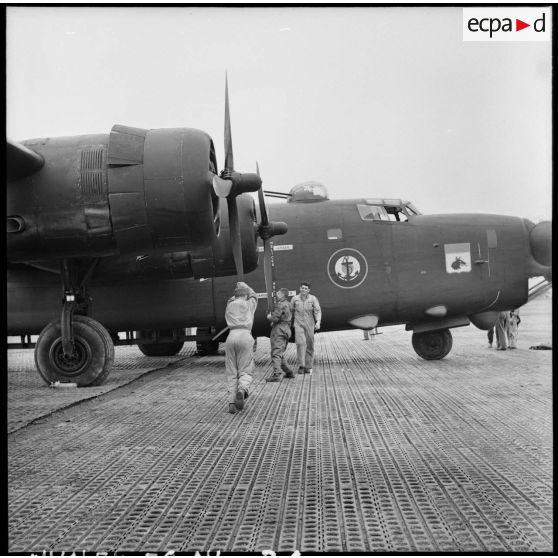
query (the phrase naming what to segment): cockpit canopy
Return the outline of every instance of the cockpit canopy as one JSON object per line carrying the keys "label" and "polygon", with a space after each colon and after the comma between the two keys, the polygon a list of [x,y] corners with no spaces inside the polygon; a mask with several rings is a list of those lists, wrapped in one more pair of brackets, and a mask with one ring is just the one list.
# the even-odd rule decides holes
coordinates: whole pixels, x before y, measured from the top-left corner
{"label": "cockpit canopy", "polygon": [[329,196],[326,188],[322,183],[315,181],[308,181],[295,185],[290,191],[289,198],[286,200],[290,203],[294,202],[305,203],[321,202],[322,201],[329,200]]}
{"label": "cockpit canopy", "polygon": [[417,208],[410,202],[399,199],[384,199],[377,198],[373,199],[367,199],[363,200],[364,203],[357,204],[357,208],[359,212],[361,219],[367,221],[386,221],[403,222],[408,220],[410,216],[421,215]]}

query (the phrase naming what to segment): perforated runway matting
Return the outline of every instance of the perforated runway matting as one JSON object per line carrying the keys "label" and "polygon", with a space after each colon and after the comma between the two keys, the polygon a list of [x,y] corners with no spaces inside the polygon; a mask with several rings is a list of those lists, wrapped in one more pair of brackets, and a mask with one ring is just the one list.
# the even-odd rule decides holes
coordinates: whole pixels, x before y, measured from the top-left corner
{"label": "perforated runway matting", "polygon": [[[146,358],[133,347],[116,348],[116,368],[150,370],[89,399],[80,399],[86,387],[66,396],[41,384],[32,367],[32,351],[19,351],[10,357],[9,379],[30,379],[21,397],[17,397],[18,382],[10,383],[10,403],[17,406],[18,417],[37,393],[51,402],[49,410],[21,419],[8,437],[9,551],[23,553],[64,552],[231,552],[404,552],[552,552],[553,542],[551,351],[528,350],[549,328],[548,316],[535,311],[524,310],[519,350],[499,352],[487,348],[484,333],[471,327],[454,330],[454,350],[442,361],[424,362],[411,350],[409,333],[393,327],[369,342],[357,331],[317,335],[315,373],[272,384],[263,380],[270,372],[268,339],[259,338],[253,388],[244,410],[234,416],[227,412],[223,356],[195,357],[191,345],[169,363]],[[290,344],[287,355],[294,366],[295,346]]]}

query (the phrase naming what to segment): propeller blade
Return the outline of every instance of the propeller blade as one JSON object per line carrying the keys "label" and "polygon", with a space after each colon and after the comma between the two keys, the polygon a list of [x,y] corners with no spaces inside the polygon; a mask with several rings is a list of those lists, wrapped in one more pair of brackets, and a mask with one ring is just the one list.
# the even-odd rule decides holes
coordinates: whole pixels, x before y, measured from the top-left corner
{"label": "propeller blade", "polygon": [[[261,225],[267,226],[269,223],[263,190],[263,186],[258,189],[258,196],[260,209],[261,219]],[[257,173],[260,177],[259,166],[256,161]]]}
{"label": "propeller blade", "polygon": [[225,107],[225,123],[224,132],[225,154],[225,169],[230,170],[234,170],[234,165],[232,143],[232,137],[229,106],[228,81],[228,77],[226,74]]}
{"label": "propeller blade", "polygon": [[[271,238],[263,238],[264,250],[264,273],[267,297],[267,308],[269,313],[273,310],[276,299],[276,285],[274,259],[273,248],[273,242]],[[261,218],[260,226],[268,226],[269,222],[262,185],[258,190],[258,195]],[[256,162],[257,175],[260,176],[259,164]]]}
{"label": "propeller blade", "polygon": [[264,243],[264,273],[267,297],[267,301],[268,313],[272,311],[277,300],[276,293],[276,286],[275,269],[273,247],[273,242],[271,239],[267,239],[263,241]]}
{"label": "propeller blade", "polygon": [[231,245],[237,275],[242,279],[244,273],[243,268],[242,247],[241,240],[240,225],[238,215],[238,210],[235,197],[232,196],[227,198],[227,202],[229,217],[229,226]]}

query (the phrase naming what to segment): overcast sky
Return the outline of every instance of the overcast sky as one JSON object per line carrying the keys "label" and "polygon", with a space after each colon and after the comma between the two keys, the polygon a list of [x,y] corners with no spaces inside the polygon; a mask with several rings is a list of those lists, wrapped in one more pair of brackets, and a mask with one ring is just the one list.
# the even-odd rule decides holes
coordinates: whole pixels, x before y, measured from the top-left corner
{"label": "overcast sky", "polygon": [[108,132],[115,123],[144,128],[192,127],[204,130],[214,138],[220,169],[223,164],[224,81],[228,70],[235,166],[237,171],[254,172],[257,159],[266,189],[286,191],[299,182],[315,179],[325,184],[332,198],[399,197],[412,201],[423,213],[480,212],[522,216],[536,221],[551,218],[551,42],[463,42],[461,7],[260,8],[156,7],[7,7],[7,135],[11,140]]}

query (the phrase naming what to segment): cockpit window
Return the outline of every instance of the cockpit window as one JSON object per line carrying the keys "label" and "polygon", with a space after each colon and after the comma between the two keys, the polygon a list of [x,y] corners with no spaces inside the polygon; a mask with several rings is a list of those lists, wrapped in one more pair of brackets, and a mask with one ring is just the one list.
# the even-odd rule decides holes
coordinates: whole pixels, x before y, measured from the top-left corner
{"label": "cockpit window", "polygon": [[404,222],[408,220],[408,217],[404,210],[401,206],[366,205],[362,204],[357,204],[357,208],[359,212],[361,219],[367,221],[381,221]]}
{"label": "cockpit window", "polygon": [[405,208],[410,216],[413,215],[420,215],[420,211],[411,203],[407,203],[405,207]]}
{"label": "cockpit window", "polygon": [[360,216],[362,220],[377,220],[388,221],[389,219],[388,215],[383,206],[371,205],[357,204],[357,208],[359,212]]}
{"label": "cockpit window", "polygon": [[386,211],[388,212],[389,218],[391,221],[402,222],[406,222],[408,219],[408,217],[402,208],[397,206],[398,207],[386,207]]}

